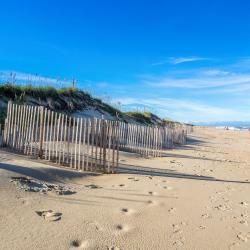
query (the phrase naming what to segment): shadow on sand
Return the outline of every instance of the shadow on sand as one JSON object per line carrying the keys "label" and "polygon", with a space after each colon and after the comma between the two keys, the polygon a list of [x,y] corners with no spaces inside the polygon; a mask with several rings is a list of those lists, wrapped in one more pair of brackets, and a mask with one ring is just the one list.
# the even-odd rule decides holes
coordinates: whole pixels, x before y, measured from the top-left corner
{"label": "shadow on sand", "polygon": [[137,166],[124,164],[120,164],[120,165],[118,169],[118,173],[125,174],[132,174],[144,176],[155,176],[173,178],[189,179],[201,181],[209,181],[220,182],[233,183],[250,184],[250,182],[246,181],[229,180],[219,179],[210,176],[196,175],[183,173],[175,171],[176,170],[163,169],[148,167]]}
{"label": "shadow on sand", "polygon": [[28,166],[26,167],[19,165],[10,164],[6,163],[1,163],[0,161],[0,169],[2,169],[26,176],[39,180],[47,182],[51,182],[64,183],[67,181],[72,181],[75,179],[85,178],[90,176],[94,176],[101,175],[97,173],[85,172],[80,172],[73,170],[64,168],[52,167],[34,167],[32,168]]}

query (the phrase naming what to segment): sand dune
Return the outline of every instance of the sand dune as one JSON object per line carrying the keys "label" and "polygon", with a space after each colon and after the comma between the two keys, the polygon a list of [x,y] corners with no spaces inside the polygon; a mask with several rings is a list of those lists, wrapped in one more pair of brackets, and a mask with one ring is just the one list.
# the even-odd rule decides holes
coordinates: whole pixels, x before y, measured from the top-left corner
{"label": "sand dune", "polygon": [[[165,249],[198,249],[250,249],[250,133],[246,131],[226,131],[204,128],[196,128],[194,134],[186,146],[172,150],[166,151],[164,157],[153,159],[143,159],[134,154],[121,153],[119,174],[113,175],[104,175],[75,172],[64,168],[60,168],[0,150],[0,249],[47,249]],[[12,177],[26,177],[26,179],[14,178]]]}

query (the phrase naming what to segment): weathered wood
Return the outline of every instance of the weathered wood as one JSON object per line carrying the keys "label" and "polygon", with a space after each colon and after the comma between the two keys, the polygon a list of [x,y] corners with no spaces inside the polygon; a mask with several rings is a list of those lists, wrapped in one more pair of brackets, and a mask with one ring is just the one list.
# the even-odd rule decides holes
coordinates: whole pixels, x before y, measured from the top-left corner
{"label": "weathered wood", "polygon": [[59,113],[57,123],[55,125],[57,129],[56,132],[56,138],[55,153],[55,157],[56,163],[58,163],[59,147],[59,137],[60,129],[61,117],[61,113]]}
{"label": "weathered wood", "polygon": [[49,139],[50,125],[51,112],[49,109],[47,113],[47,117],[46,132],[46,137],[45,142],[46,140],[45,149],[45,158],[47,161],[48,157],[48,152],[49,144],[48,146],[49,142]]}
{"label": "weathered wood", "polygon": [[74,162],[73,152],[74,138],[75,140],[74,136],[75,138],[75,119],[77,118],[73,117],[72,120],[73,124],[72,129],[71,140],[70,155],[70,167],[73,167],[73,160]]}
{"label": "weathered wood", "polygon": [[91,171],[93,171],[93,167],[94,151],[94,143],[95,133],[94,135],[95,131],[95,118],[92,118],[91,125],[91,164],[90,168],[91,166]]}
{"label": "weathered wood", "polygon": [[[39,145],[39,150],[38,155],[41,160],[43,157],[43,151],[44,135],[44,126],[45,128],[44,123],[45,118],[44,115],[44,108],[42,105],[39,109],[39,111],[37,115],[41,118],[39,119],[40,123]],[[38,122],[37,123],[38,125]],[[37,136],[37,133],[36,134]]]}
{"label": "weathered wood", "polygon": [[7,146],[9,146],[9,141],[10,131],[9,133],[10,129],[10,125],[11,115],[11,109],[12,103],[10,100],[8,103],[7,110],[7,114],[5,126],[4,140],[4,144]]}
{"label": "weathered wood", "polygon": [[91,122],[89,118],[87,121],[87,153],[86,166],[86,170],[89,170],[89,148],[90,138],[90,134]]}
{"label": "weathered wood", "polygon": [[58,116],[57,112],[53,112],[54,114],[54,118],[53,131],[52,148],[52,152],[51,157],[52,155],[52,160],[55,160],[56,154],[55,150],[56,144],[56,131],[57,125],[56,127],[58,120]]}
{"label": "weathered wood", "polygon": [[19,126],[20,128],[20,107],[22,106],[18,105],[17,106],[17,113],[16,128],[16,142],[15,146],[16,150],[20,151],[19,150],[19,141],[20,133],[19,128],[20,130]]}
{"label": "weathered wood", "polygon": [[26,155],[27,145],[28,132],[29,130],[28,131],[29,126],[30,112],[30,106],[26,106],[26,117],[24,127],[25,125],[24,142],[24,152]]}
{"label": "weathered wood", "polygon": [[70,152],[70,147],[71,131],[72,123],[72,119],[73,118],[69,117],[68,127],[68,131],[67,146],[67,164],[70,165],[70,157],[71,159]]}
{"label": "weathered wood", "polygon": [[74,159],[74,168],[77,169],[77,160],[80,158],[76,157],[79,155],[77,155],[78,143],[78,136],[79,130],[78,132],[79,128],[79,118],[76,118],[76,127],[75,138],[74,147],[75,145],[75,149],[74,156],[75,154]]}
{"label": "weathered wood", "polygon": [[52,148],[52,142],[53,144],[52,140],[53,136],[52,138],[53,133],[54,117],[54,113],[52,110],[50,114],[51,115],[50,124],[50,134],[49,138],[48,151],[48,158],[49,162],[51,160]]}
{"label": "weathered wood", "polygon": [[62,158],[62,163],[65,164],[66,164],[65,156],[67,141],[67,123],[68,117],[66,114],[64,117],[64,126],[63,139],[63,143]]}
{"label": "weathered wood", "polygon": [[22,145],[21,144],[22,138],[22,134],[23,118],[23,112],[24,106],[19,105],[20,109],[19,110],[20,114],[19,121],[19,131],[18,135],[19,133],[18,140],[18,151],[21,152]]}
{"label": "weathered wood", "polygon": [[31,109],[31,118],[30,127],[29,140],[28,138],[29,142],[29,149],[28,154],[31,155],[32,155],[33,150],[32,146],[33,148],[33,140],[34,142],[33,138],[35,126],[35,121],[36,111],[37,107],[32,106]]}
{"label": "weathered wood", "polygon": [[83,120],[84,121],[83,128],[83,141],[82,145],[83,149],[82,158],[82,169],[85,170],[86,168],[85,158],[86,146],[86,139],[87,125],[87,121],[85,117]]}
{"label": "weathered wood", "polygon": [[64,114],[62,114],[60,124],[61,122],[60,127],[60,131],[59,129],[60,137],[59,151],[58,154],[58,162],[59,166],[61,164],[61,160],[63,152],[63,144],[64,146],[63,142],[64,126]]}
{"label": "weathered wood", "polygon": [[79,135],[78,150],[78,169],[81,169],[81,154],[82,138],[82,132],[83,120],[84,119],[80,118],[80,122]]}

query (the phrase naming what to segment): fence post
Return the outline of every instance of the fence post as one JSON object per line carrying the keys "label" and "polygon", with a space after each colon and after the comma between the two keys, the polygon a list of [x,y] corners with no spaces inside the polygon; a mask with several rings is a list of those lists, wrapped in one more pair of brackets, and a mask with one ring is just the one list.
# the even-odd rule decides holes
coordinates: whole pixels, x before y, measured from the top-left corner
{"label": "fence post", "polygon": [[39,149],[39,158],[42,158],[43,156],[43,139],[44,135],[43,137],[44,131],[44,107],[42,106],[40,106],[40,134]]}

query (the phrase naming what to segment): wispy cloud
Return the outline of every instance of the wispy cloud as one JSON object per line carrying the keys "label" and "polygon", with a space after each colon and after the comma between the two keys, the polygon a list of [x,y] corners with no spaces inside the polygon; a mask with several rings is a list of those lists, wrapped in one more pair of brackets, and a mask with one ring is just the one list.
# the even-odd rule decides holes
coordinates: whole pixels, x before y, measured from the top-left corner
{"label": "wispy cloud", "polygon": [[66,87],[72,85],[72,80],[68,80],[57,78],[46,77],[35,74],[32,74],[14,71],[0,71],[0,82],[7,82],[24,84],[41,85],[51,85],[55,87]]}
{"label": "wispy cloud", "polygon": [[161,117],[170,117],[174,119],[186,122],[203,121],[214,121],[233,120],[237,117],[240,117],[241,119],[250,120],[250,114],[245,112],[244,110],[239,110],[232,108],[227,108],[210,105],[206,104],[196,101],[180,99],[168,98],[160,98],[156,99],[146,98],[120,98],[115,101],[120,101],[123,105],[129,107],[129,108],[134,107],[138,107],[139,105],[143,106],[147,108],[152,108],[156,110]]}
{"label": "wispy cloud", "polygon": [[169,57],[168,59],[153,63],[152,66],[157,66],[167,64],[172,64],[174,65],[184,63],[190,62],[201,61],[208,60],[208,58],[201,57],[195,56],[191,56],[193,57]]}
{"label": "wispy cloud", "polygon": [[193,89],[200,89],[223,88],[228,88],[232,89],[234,88],[238,91],[244,90],[246,90],[246,88],[250,89],[250,73],[247,72],[243,73],[237,73],[231,72],[214,69],[212,70],[202,70],[192,71],[191,73],[181,74],[175,76],[163,76],[157,77],[153,76],[145,78],[142,81],[149,86],[163,88],[172,88]]}
{"label": "wispy cloud", "polygon": [[189,62],[199,61],[208,60],[207,58],[194,56],[195,57],[173,57],[169,58],[170,63],[175,64],[179,64]]}

